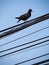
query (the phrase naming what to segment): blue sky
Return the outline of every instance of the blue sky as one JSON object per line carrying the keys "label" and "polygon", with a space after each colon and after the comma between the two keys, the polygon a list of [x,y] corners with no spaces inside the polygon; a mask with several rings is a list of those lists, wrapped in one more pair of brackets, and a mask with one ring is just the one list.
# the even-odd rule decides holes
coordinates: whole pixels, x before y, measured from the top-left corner
{"label": "blue sky", "polygon": [[[18,23],[17,24],[17,20],[15,18],[16,16],[20,16],[20,15],[25,13],[29,10],[27,9],[32,9],[32,14],[30,18],[28,20],[32,19],[45,14],[49,13],[49,7],[48,9],[49,4],[49,0],[0,0],[0,30],[10,27],[14,25],[22,23],[24,21],[22,21]],[[34,50],[30,49],[32,50],[25,51],[21,53],[16,54],[12,56],[5,57],[4,59],[4,57],[0,59],[1,63],[0,61],[0,65],[13,65],[18,62],[20,62],[24,60],[26,60],[30,58],[38,56],[48,52],[48,46],[46,46],[44,47],[38,48]],[[43,28],[49,26],[49,20],[46,20],[42,22],[35,25],[29,27],[21,31],[11,35],[0,40],[0,45],[12,40],[20,37],[35,31]],[[45,36],[49,35],[48,33],[49,31],[48,27],[47,29],[39,32],[35,34],[33,34],[29,36],[24,38],[11,43],[11,44],[6,45],[0,48],[0,50],[2,50],[12,47],[16,45],[22,44],[26,42],[40,38]],[[30,65],[33,61],[27,64],[23,64],[26,65]],[[45,56],[44,58],[39,59],[36,61],[43,59],[45,59]],[[47,59],[49,56],[46,57]],[[37,52],[38,49],[38,54]],[[15,48],[14,50],[16,50]],[[10,52],[9,50],[8,52]],[[7,53],[6,51],[5,53]]]}
{"label": "blue sky", "polygon": [[33,0],[35,1],[31,0],[27,1],[29,0],[0,0],[0,16],[1,14],[0,19],[1,24],[0,25],[0,29],[3,29],[13,25],[17,24],[17,20],[15,20],[15,16],[19,16],[24,13],[28,11],[28,9],[32,8],[31,9],[33,10],[32,15],[30,19],[31,19],[38,16],[45,14],[49,12],[48,6],[49,4],[49,0]]}

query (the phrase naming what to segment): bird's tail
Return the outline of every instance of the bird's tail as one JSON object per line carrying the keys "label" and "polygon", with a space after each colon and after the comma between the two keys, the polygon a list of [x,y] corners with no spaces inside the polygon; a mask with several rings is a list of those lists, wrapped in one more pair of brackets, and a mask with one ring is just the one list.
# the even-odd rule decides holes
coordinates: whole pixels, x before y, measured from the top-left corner
{"label": "bird's tail", "polygon": [[15,19],[19,19],[19,17],[15,17]]}
{"label": "bird's tail", "polygon": [[15,17],[15,19],[18,19],[17,24],[20,20],[19,17]]}

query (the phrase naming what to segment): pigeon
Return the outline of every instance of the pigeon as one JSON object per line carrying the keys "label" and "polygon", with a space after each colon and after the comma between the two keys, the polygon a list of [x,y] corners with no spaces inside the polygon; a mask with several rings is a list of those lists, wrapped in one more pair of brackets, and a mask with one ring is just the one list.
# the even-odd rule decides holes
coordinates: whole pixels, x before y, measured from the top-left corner
{"label": "pigeon", "polygon": [[28,12],[18,17],[15,17],[15,19],[18,19],[17,23],[22,20],[24,21],[28,19],[31,15],[32,9],[29,9]]}

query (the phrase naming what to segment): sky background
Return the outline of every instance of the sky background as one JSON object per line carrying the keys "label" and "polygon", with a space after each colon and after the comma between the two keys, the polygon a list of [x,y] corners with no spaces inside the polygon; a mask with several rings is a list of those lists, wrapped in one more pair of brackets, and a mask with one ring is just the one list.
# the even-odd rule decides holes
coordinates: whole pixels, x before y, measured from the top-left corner
{"label": "sky background", "polygon": [[[27,9],[32,9],[32,14],[30,18],[27,20],[30,20],[39,16],[41,16],[45,14],[49,13],[49,0],[0,0],[0,30],[10,27],[14,25],[16,25],[21,23],[24,21],[20,21],[18,24],[17,21],[15,18],[17,16],[19,16],[27,12],[29,10]],[[9,56],[11,55],[1,58],[0,59],[0,65],[14,65],[14,64],[28,59],[33,58],[40,55],[48,53],[48,49],[49,49],[48,45],[46,46],[45,46],[38,48],[34,49],[34,51],[31,47],[29,50],[25,50],[21,52],[17,53],[13,54],[15,55]],[[4,38],[0,39],[0,45],[4,44],[5,43],[18,38],[25,35],[35,31],[43,28],[49,26],[49,19],[47,20],[46,20],[42,22],[31,26],[23,30],[13,34]],[[49,33],[48,35],[49,29],[48,28],[44,30],[36,33],[37,34],[33,34],[24,38],[21,39],[11,43],[4,46],[0,47],[0,51],[6,49],[11,48],[11,47],[19,45],[33,40],[44,37],[45,36],[49,35]],[[22,64],[24,65],[30,65],[35,62],[49,58],[49,56],[47,56],[42,58],[26,63]],[[18,49],[16,49],[2,53],[0,53],[0,55],[2,55],[9,52],[10,52]],[[47,42],[45,43],[43,44],[45,44],[49,43]],[[34,44],[36,43],[31,43]],[[40,42],[39,40],[38,42]]]}

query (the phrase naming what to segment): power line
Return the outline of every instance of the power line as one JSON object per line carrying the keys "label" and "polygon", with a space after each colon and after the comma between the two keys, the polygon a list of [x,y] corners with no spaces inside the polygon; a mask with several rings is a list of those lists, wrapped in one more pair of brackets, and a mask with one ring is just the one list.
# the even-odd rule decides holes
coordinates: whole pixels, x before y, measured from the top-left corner
{"label": "power line", "polygon": [[34,49],[45,46],[49,45],[48,42],[47,44],[41,45],[37,47],[31,48]]}
{"label": "power line", "polygon": [[[17,25],[15,25],[8,28],[1,30],[0,32],[3,32],[9,30],[10,29],[18,26],[24,24],[25,22]],[[28,21],[31,21],[34,20],[34,19]],[[46,15],[49,15],[49,13],[47,14]],[[35,18],[36,20],[37,18]],[[44,15],[45,16],[45,15]]]}
{"label": "power line", "polygon": [[[45,46],[49,45],[49,44],[45,44],[37,47],[31,48],[34,49]],[[28,51],[28,50],[27,49],[27,51]],[[11,56],[11,55],[10,54],[10,56]]]}
{"label": "power line", "polygon": [[[45,46],[49,45],[48,42],[47,44],[41,45],[37,47],[31,48],[34,49]],[[1,51],[1,53],[2,53],[2,52]]]}
{"label": "power line", "polygon": [[2,51],[0,51],[0,53],[10,50],[17,48],[22,46],[27,45],[34,42],[47,38],[49,38],[49,36],[44,36],[46,37],[43,37],[39,39],[32,41],[25,43],[17,46],[11,47],[13,48],[6,49]]}
{"label": "power line", "polygon": [[[34,49],[45,46],[49,45],[49,44],[45,44],[37,47],[31,48]],[[28,51],[28,50],[27,49],[27,51]]]}
{"label": "power line", "polygon": [[26,22],[16,25],[10,27],[2,30],[0,32],[4,32],[8,30],[18,26],[24,24]]}
{"label": "power line", "polygon": [[46,53],[46,54],[38,56],[39,57],[32,58],[28,60],[23,61],[19,63],[15,64],[16,65],[22,64],[33,60],[43,57],[49,55],[49,53]]}
{"label": "power line", "polygon": [[1,47],[5,45],[9,44],[13,42],[23,38],[36,33],[46,29],[49,28],[49,26],[46,27],[41,29],[40,29],[36,31],[32,32],[28,34],[18,38],[8,42],[1,45],[0,46]]}
{"label": "power line", "polygon": [[[45,44],[37,47],[31,48],[34,49],[45,46],[49,45],[49,44]],[[28,50],[27,49],[27,51],[28,51]]]}
{"label": "power line", "polygon": [[[3,32],[4,32],[13,28],[23,24],[27,22],[26,20],[26,22],[16,25],[10,27],[2,30],[1,29],[0,33]],[[33,18],[32,20],[34,20]],[[29,21],[31,21],[30,19]]]}
{"label": "power line", "polygon": [[37,65],[47,62],[49,62],[49,59],[46,59],[46,60],[39,62],[32,64],[33,65]]}
{"label": "power line", "polygon": [[35,46],[46,42],[49,41],[49,40],[45,40],[45,41],[40,42],[33,45],[28,46],[24,48],[11,52],[0,56],[1,57],[2,57],[15,53],[23,50],[28,49]]}
{"label": "power line", "polygon": [[0,33],[0,38],[2,38],[13,33],[17,32],[26,28],[30,26],[41,22],[47,19],[49,19],[49,13],[47,14],[46,14],[42,16],[36,18],[26,22],[24,24],[20,24],[20,25],[14,28],[12,28],[12,29],[2,33],[1,35]]}

